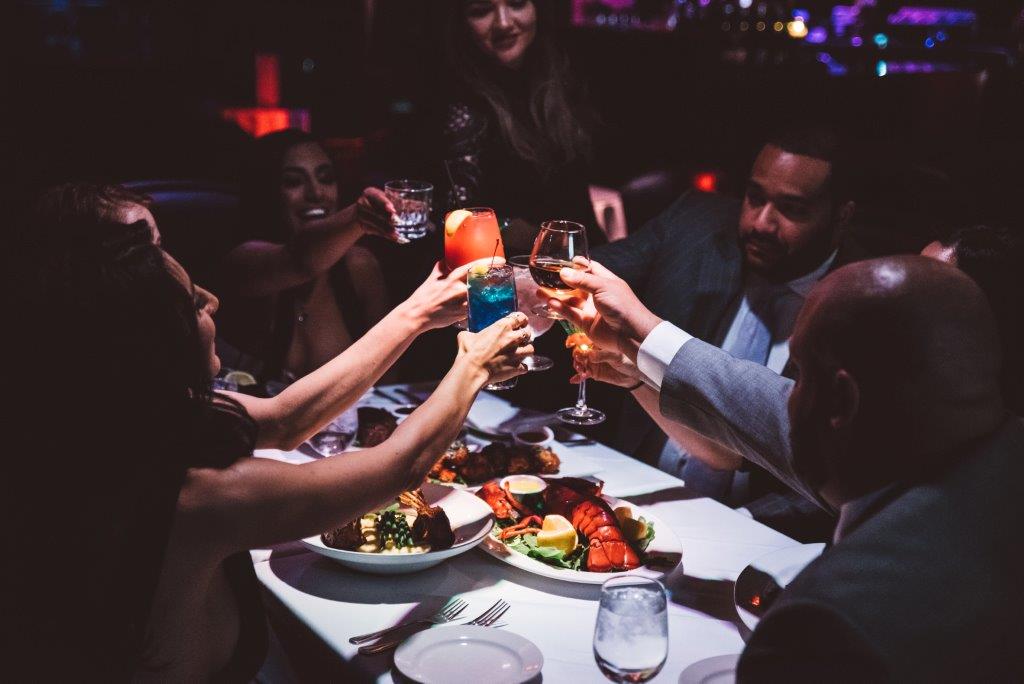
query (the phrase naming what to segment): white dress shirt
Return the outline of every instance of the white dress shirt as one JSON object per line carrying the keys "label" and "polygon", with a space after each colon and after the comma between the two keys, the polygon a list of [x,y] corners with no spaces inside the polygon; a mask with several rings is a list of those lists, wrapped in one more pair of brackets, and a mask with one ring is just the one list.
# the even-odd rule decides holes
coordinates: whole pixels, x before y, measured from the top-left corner
{"label": "white dress shirt", "polygon": [[[772,321],[772,342],[766,366],[780,374],[788,360],[788,345],[794,322],[801,306],[812,288],[827,273],[837,254],[833,252],[817,269],[783,285],[776,306],[777,312]],[[663,321],[651,331],[638,350],[637,366],[647,384],[655,389],[660,390],[665,373],[672,360],[684,344],[694,337],[668,321]],[[726,350],[732,348],[744,317],[753,314],[749,296],[746,290],[721,346]]]}

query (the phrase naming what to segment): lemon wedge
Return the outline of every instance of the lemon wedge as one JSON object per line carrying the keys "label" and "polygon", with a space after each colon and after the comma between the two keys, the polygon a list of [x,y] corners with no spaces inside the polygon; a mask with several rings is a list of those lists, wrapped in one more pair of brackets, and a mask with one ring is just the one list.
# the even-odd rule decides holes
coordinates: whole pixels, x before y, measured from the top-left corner
{"label": "lemon wedge", "polygon": [[648,534],[648,527],[644,518],[634,519],[632,509],[625,506],[621,506],[614,509],[614,513],[621,529],[626,539],[633,541],[643,539]]}
{"label": "lemon wedge", "polygon": [[487,263],[481,263],[473,265],[470,269],[470,273],[474,275],[485,275],[490,271],[489,267]]}
{"label": "lemon wedge", "polygon": [[614,509],[614,514],[618,522],[621,526],[625,520],[632,519],[632,509],[627,506],[619,506]]}
{"label": "lemon wedge", "polygon": [[542,531],[556,531],[569,529],[570,530],[574,529],[570,521],[563,516],[553,514],[551,515],[546,515],[543,520],[542,527]]}
{"label": "lemon wedge", "polygon": [[473,214],[469,211],[464,209],[456,209],[448,214],[445,220],[445,224],[444,226],[446,235],[450,237],[454,235],[465,220]]}
{"label": "lemon wedge", "polygon": [[542,531],[537,534],[537,545],[555,548],[565,554],[571,553],[576,547],[578,543],[577,533],[573,526],[565,517],[558,515],[549,515],[544,518],[542,525]]}
{"label": "lemon wedge", "polygon": [[256,378],[251,374],[247,372],[238,370],[228,372],[224,377],[225,381],[234,383],[240,387],[258,384]]}

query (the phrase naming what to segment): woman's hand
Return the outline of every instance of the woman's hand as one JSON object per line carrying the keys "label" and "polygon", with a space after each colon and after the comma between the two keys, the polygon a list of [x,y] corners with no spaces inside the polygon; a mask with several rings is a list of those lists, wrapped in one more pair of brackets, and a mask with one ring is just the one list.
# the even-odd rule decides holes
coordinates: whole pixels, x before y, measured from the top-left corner
{"label": "woman's hand", "polygon": [[492,263],[499,265],[504,263],[504,259],[496,257],[476,261],[456,268],[446,274],[442,272],[440,262],[436,263],[430,275],[405,302],[411,308],[415,317],[422,322],[423,330],[442,328],[465,319],[467,315],[467,276],[471,268],[478,263]]}
{"label": "woman's hand", "polygon": [[374,187],[367,187],[354,205],[356,209],[356,220],[365,233],[381,237],[393,241],[398,241],[398,236],[394,225],[397,221],[394,205],[382,190]]}
{"label": "woman's hand", "polygon": [[489,383],[502,382],[527,372],[522,360],[533,353],[527,316],[519,312],[515,312],[499,320],[478,333],[462,332],[458,335],[459,350],[457,360],[487,371]]}
{"label": "woman's hand", "polygon": [[574,367],[577,373],[569,382],[578,383],[584,379],[592,379],[622,387],[632,387],[642,379],[638,368],[624,355],[618,352],[595,348],[584,350],[577,346],[574,350],[573,355]]}

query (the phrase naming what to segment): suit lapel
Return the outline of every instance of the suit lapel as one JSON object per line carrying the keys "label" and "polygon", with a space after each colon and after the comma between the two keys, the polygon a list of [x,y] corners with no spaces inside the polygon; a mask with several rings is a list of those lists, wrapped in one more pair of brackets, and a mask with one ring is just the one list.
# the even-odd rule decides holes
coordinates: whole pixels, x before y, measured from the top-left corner
{"label": "suit lapel", "polygon": [[721,231],[714,236],[711,247],[701,260],[693,306],[687,332],[711,344],[720,344],[724,319],[738,296],[741,288],[741,260],[739,251],[735,241],[735,228],[725,231]]}

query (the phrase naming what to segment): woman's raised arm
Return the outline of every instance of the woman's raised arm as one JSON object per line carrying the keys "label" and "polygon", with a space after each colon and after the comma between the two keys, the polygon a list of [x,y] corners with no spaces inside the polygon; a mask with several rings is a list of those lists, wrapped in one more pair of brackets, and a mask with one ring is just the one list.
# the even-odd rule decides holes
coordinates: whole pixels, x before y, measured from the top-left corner
{"label": "woman's raised arm", "polygon": [[453,365],[429,399],[402,422],[388,440],[376,447],[300,465],[288,464],[267,459],[243,459],[226,469],[190,469],[179,497],[177,528],[198,543],[216,547],[218,553],[261,547],[314,534],[353,519],[422,482],[432,464],[457,435],[479,390],[487,383],[507,379],[526,372],[521,360],[532,352],[524,314],[514,313],[477,334],[459,333],[460,351]]}
{"label": "woman's raised arm", "polygon": [[396,236],[391,220],[395,208],[380,189],[367,187],[357,202],[319,220],[312,220],[283,244],[257,240],[248,241],[236,247],[225,257],[224,268],[229,286],[240,295],[252,297],[267,296],[305,283],[333,267],[363,235],[372,234],[394,240]]}
{"label": "woman's raised arm", "polygon": [[417,336],[427,330],[446,326],[466,316],[466,276],[472,264],[468,264],[443,275],[438,264],[416,291],[346,350],[320,368],[301,378],[273,398],[263,399],[236,393],[227,393],[241,403],[259,425],[257,448],[293,449],[318,431],[321,427],[354,403],[389,369]]}

